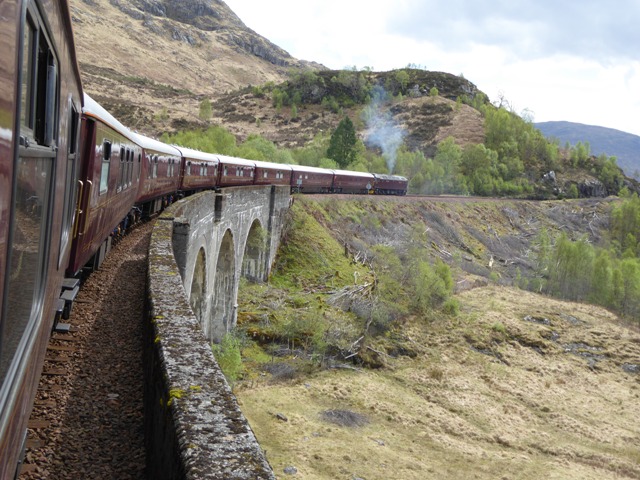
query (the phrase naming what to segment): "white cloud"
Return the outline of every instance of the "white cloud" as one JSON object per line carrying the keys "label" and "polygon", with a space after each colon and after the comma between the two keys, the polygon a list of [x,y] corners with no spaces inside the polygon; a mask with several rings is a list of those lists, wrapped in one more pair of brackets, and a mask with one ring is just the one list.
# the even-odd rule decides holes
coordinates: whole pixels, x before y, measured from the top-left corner
{"label": "white cloud", "polygon": [[375,2],[359,0],[308,0],[304,1],[276,0],[265,2],[254,0],[230,0],[226,2],[248,26],[300,59],[316,61],[335,69],[353,66],[387,70],[404,67],[410,63],[421,65],[428,69],[463,75],[495,100],[500,92],[520,111],[526,108],[534,112],[535,121],[565,120],[614,128],[640,135],[640,63],[635,49],[640,42],[640,3],[636,0],[613,0],[605,4],[598,0],[567,1],[547,0],[530,1],[494,0],[449,0],[445,3],[433,0],[382,0]]}
{"label": "white cloud", "polygon": [[613,0],[605,4],[600,0],[563,1],[551,0],[448,0],[446,4],[432,0],[404,0],[395,8],[389,23],[389,29],[416,38],[428,38],[447,50],[454,50],[465,48],[471,43],[498,45],[515,53],[521,58],[535,58],[558,54],[567,54],[592,58],[604,64],[619,58],[633,59],[637,57],[637,46],[640,41],[640,30],[637,25],[640,20],[640,3],[635,0]]}

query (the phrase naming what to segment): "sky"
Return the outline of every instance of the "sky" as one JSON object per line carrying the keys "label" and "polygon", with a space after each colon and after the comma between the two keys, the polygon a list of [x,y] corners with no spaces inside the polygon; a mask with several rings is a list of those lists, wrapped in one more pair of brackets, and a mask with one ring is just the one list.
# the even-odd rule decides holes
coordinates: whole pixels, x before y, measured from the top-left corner
{"label": "sky", "polygon": [[413,64],[430,71],[440,71],[463,76],[488,95],[495,104],[500,98],[506,99],[513,110],[537,122],[561,120],[613,128],[640,136],[640,0],[446,0],[226,0],[227,4],[247,26],[287,51],[295,58],[318,62],[332,69],[372,67],[374,71],[387,71]]}

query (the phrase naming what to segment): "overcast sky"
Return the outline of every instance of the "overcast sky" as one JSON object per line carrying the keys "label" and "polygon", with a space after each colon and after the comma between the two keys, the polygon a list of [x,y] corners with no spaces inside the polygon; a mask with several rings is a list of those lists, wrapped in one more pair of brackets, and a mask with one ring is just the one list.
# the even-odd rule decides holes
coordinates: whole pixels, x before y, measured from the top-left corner
{"label": "overcast sky", "polygon": [[385,71],[417,64],[429,70],[460,74],[475,84],[494,101],[500,96],[505,97],[519,114],[528,109],[536,122],[562,120],[612,128],[640,135],[640,0],[448,0],[236,0],[225,1],[247,26],[287,51],[296,58],[319,62],[332,69],[369,66],[376,71]]}

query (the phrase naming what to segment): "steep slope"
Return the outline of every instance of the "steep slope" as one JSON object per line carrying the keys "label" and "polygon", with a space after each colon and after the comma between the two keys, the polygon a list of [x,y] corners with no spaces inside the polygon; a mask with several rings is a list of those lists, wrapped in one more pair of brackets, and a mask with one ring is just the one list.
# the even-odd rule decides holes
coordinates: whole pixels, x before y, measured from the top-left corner
{"label": "steep slope", "polygon": [[[626,323],[610,312],[595,306],[561,301],[506,285],[525,284],[530,279],[538,250],[535,237],[542,229],[578,238],[585,234],[593,244],[605,244],[609,210],[618,201],[611,198],[552,202],[501,201],[469,198],[393,199],[316,196],[297,198],[292,208],[292,225],[268,285],[243,285],[238,314],[246,368],[245,378],[236,384],[236,394],[277,475],[294,466],[304,479],[360,478],[421,480],[427,478],[591,479],[640,478],[640,426],[635,419],[640,412],[638,385],[640,366],[640,335],[636,321]],[[437,260],[450,266],[460,310],[454,316],[441,311],[390,315],[390,310],[416,298],[408,288],[419,270],[411,269],[411,262]],[[391,307],[379,301],[387,295],[397,300]],[[266,352],[259,356],[255,343],[265,346]],[[397,262],[391,252],[397,252],[403,261]]]}
{"label": "steep slope", "polygon": [[283,50],[246,27],[238,17],[221,0],[75,0],[72,4],[72,16],[77,48],[85,89],[125,123],[134,127],[148,126],[158,119],[168,118],[197,119],[199,102],[206,97],[213,97],[249,84],[261,84],[269,81],[280,82],[286,78],[288,69],[320,68],[320,65],[298,61]]}
{"label": "steep slope", "polygon": [[574,145],[580,142],[589,142],[591,149],[591,153],[595,155],[604,154],[617,157],[618,164],[627,175],[640,179],[640,136],[635,135],[614,129],[571,122],[561,121],[535,123],[535,126],[541,130],[547,138],[557,138],[562,146],[567,142]]}

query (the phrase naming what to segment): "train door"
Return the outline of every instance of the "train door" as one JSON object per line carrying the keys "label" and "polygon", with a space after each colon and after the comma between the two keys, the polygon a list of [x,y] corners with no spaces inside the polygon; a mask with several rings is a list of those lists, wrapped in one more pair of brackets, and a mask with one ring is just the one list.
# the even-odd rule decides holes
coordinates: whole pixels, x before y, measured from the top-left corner
{"label": "train door", "polygon": [[81,254],[83,250],[85,233],[88,227],[91,202],[95,183],[99,188],[100,180],[95,178],[95,161],[96,122],[83,116],[81,122],[81,130],[80,137],[82,141],[80,148],[80,155],[83,160],[80,165],[77,200],[72,235],[72,239],[71,260],[68,266],[67,274],[74,277],[83,265],[84,259]]}
{"label": "train door", "polygon": [[78,148],[80,124],[80,115],[81,107],[74,104],[73,99],[69,99],[68,111],[67,142],[67,156],[65,174],[65,192],[63,210],[62,214],[60,250],[58,264],[58,269],[65,268],[68,261],[67,251],[70,250],[70,245],[73,235],[72,228],[79,212],[79,197],[84,189],[84,182],[78,180],[78,163],[79,157],[78,152]]}
{"label": "train door", "polygon": [[[52,212],[56,165],[59,100],[59,60],[35,1],[28,3],[23,21],[21,46],[18,58],[19,74],[18,117],[15,122],[19,145],[14,153],[8,256],[0,329],[0,413],[10,409],[11,392],[28,367],[27,363],[38,329],[44,320],[44,304],[52,226]],[[6,419],[3,415],[0,419],[0,431],[4,430]]]}

